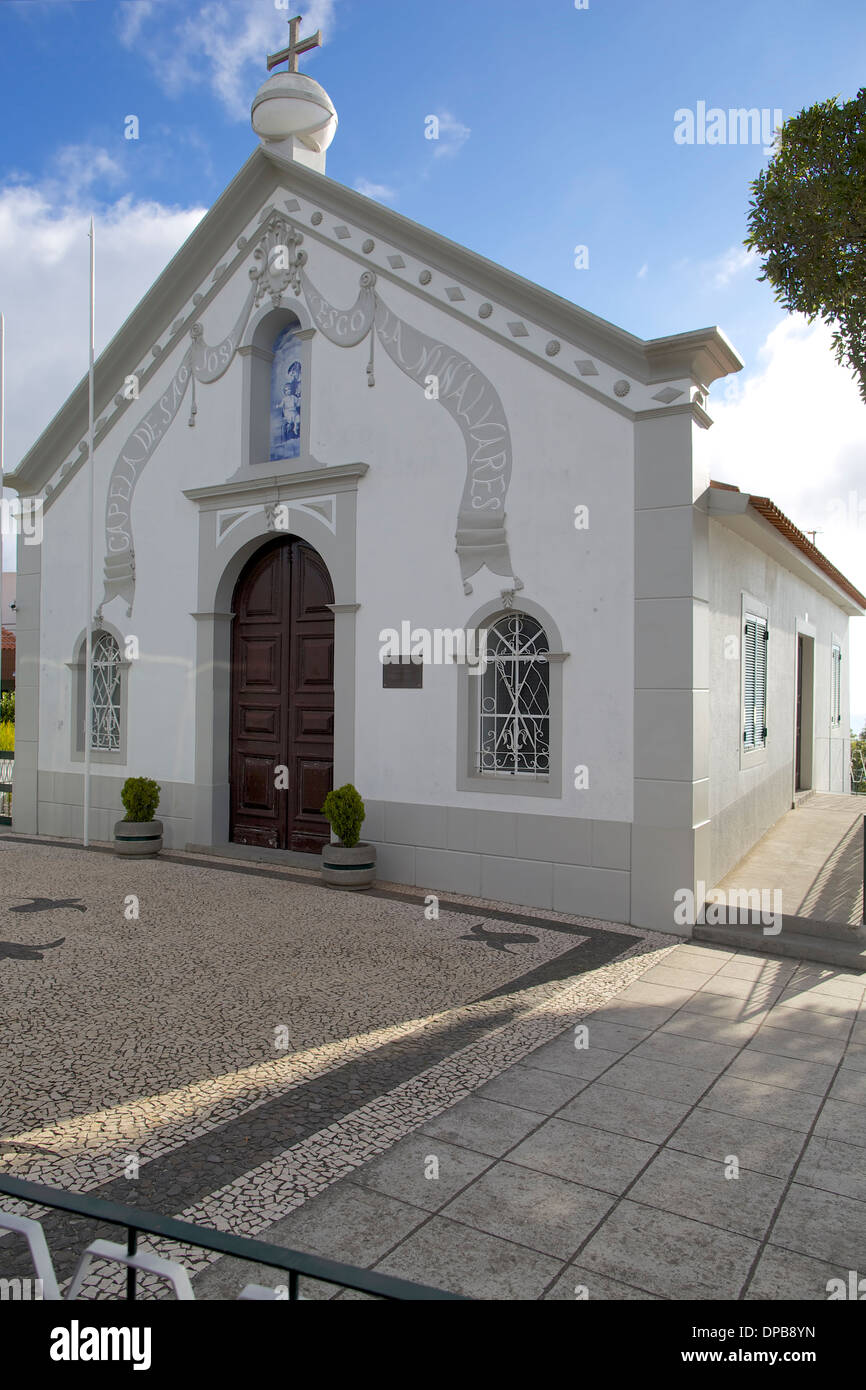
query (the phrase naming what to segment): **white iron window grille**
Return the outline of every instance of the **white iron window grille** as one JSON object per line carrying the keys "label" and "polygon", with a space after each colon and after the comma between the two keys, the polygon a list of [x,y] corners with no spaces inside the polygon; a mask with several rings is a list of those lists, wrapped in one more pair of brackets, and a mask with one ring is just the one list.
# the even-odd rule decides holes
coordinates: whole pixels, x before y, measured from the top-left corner
{"label": "white iron window grille", "polygon": [[91,749],[99,751],[118,752],[120,748],[121,669],[121,658],[118,644],[109,633],[101,633],[94,642],[92,656],[92,700]]}
{"label": "white iron window grille", "polygon": [[481,774],[546,777],[550,769],[550,719],[549,642],[545,632],[538,622],[525,614],[514,612],[499,619],[488,631],[486,647],[486,666],[480,678],[480,709],[477,769]]}

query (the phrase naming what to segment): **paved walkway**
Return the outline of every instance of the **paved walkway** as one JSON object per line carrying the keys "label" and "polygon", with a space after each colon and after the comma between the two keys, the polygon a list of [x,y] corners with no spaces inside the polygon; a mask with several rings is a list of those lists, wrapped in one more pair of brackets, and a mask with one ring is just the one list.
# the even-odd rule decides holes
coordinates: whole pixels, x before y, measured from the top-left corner
{"label": "paved walkway", "polygon": [[[421,1127],[415,1133],[272,1228],[268,1239],[484,1299],[827,1299],[827,1281],[866,1267],[866,977],[685,944],[585,1020],[588,1046],[578,1049],[572,1027]],[[224,1259],[195,1281],[199,1296],[232,1297],[250,1275],[239,1263]],[[259,1270],[260,1282],[275,1286],[273,1272]],[[308,1284],[307,1297],[335,1296]]]}
{"label": "paved walkway", "polygon": [[784,915],[859,926],[863,904],[863,819],[866,814],[866,797],[818,794],[786,814],[720,882],[719,889],[753,891],[781,889]]}
{"label": "paved walkway", "polygon": [[[866,1268],[866,976],[644,934],[635,929],[441,896],[438,922],[424,917],[424,898],[382,884],[375,897],[332,893],[309,876],[175,855],[141,865],[75,849],[0,839],[0,1003],[5,1018],[0,1163],[6,1171],[387,1272],[482,1299],[826,1299],[828,1281]],[[153,1242],[150,1247],[185,1261],[199,1298],[234,1298],[246,1282],[280,1283],[274,1272]],[[61,1282],[97,1230],[93,1224],[46,1213],[43,1223]],[[97,1265],[84,1295],[117,1297],[123,1287],[113,1268]],[[31,1273],[19,1246],[0,1238],[0,1277]],[[304,1297],[359,1297],[304,1281]],[[139,918],[125,918],[131,894],[138,898]],[[165,1291],[144,1279],[145,1297]]]}

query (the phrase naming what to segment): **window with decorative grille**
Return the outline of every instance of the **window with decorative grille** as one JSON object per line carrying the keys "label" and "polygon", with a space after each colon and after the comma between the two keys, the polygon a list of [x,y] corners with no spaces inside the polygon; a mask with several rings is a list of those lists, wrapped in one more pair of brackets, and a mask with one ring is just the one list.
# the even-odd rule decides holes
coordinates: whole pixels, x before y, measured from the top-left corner
{"label": "window with decorative grille", "polygon": [[746,613],[744,625],[743,697],[744,718],[743,725],[743,749],[748,751],[767,746],[767,667],[768,625],[766,619]]}
{"label": "window with decorative grille", "polygon": [[92,698],[91,749],[100,751],[115,752],[120,750],[121,672],[121,654],[116,640],[108,633],[94,634],[92,661]]}
{"label": "window with decorative grille", "polygon": [[537,621],[525,614],[512,612],[496,621],[488,630],[486,646],[486,666],[479,680],[480,691],[477,769],[481,774],[533,778],[548,777],[550,769],[550,691],[549,642],[545,631]]}

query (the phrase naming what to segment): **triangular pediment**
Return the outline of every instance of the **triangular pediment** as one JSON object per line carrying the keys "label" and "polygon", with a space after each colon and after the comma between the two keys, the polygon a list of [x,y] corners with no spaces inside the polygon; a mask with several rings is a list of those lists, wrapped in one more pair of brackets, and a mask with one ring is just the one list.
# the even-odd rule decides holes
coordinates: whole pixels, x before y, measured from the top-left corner
{"label": "triangular pediment", "polygon": [[[386,296],[389,281],[485,334],[624,414],[691,407],[698,388],[743,365],[717,328],[645,342],[335,181],[259,147],[196,228],[99,357],[95,368],[96,446],[123,420],[129,427],[131,401],[125,400],[120,387],[131,372],[145,385],[198,319],[206,320],[208,308],[244,261],[250,261],[253,247],[274,211],[289,220],[303,237],[307,254],[314,256],[316,244],[327,245],[376,275]],[[57,489],[86,457],[87,379],[79,384],[8,481],[25,493]]]}

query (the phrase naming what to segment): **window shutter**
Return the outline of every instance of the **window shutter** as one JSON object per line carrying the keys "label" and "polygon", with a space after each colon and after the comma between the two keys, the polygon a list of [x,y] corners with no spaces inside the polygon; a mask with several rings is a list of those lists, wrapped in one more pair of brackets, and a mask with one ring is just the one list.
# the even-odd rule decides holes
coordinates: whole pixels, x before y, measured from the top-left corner
{"label": "window shutter", "polygon": [[755,703],[756,681],[756,640],[757,632],[755,620],[748,618],[745,623],[744,664],[744,718],[743,745],[746,750],[755,748]]}
{"label": "window shutter", "polygon": [[755,740],[757,746],[765,746],[767,739],[767,672],[768,630],[766,621],[758,620],[756,624],[756,663],[755,692],[756,698],[755,721]]}
{"label": "window shutter", "polygon": [[766,620],[747,615],[744,626],[743,719],[743,749],[749,751],[765,746],[767,738],[766,710],[768,625]]}

